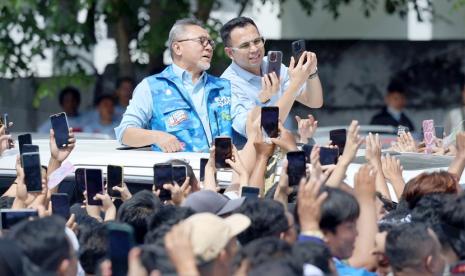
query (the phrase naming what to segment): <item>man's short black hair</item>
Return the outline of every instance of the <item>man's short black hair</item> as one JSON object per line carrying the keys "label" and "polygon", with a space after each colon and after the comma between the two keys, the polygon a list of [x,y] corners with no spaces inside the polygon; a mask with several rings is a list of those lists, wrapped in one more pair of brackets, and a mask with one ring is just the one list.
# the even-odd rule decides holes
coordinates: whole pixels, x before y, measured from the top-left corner
{"label": "man's short black hair", "polygon": [[96,270],[97,266],[101,259],[105,257],[107,250],[107,231],[104,224],[100,223],[88,227],[80,231],[79,244],[80,244],[79,253],[79,260],[82,267],[87,274],[96,274]]}
{"label": "man's short black hair", "polygon": [[345,222],[356,221],[359,216],[360,210],[359,205],[355,197],[349,193],[340,189],[336,188],[328,187],[324,187],[321,191],[326,191],[328,195],[321,207],[320,229],[324,231],[329,231],[335,233],[338,226]]}
{"label": "man's short black hair", "polygon": [[116,82],[116,89],[117,89],[123,84],[121,83],[127,82],[131,83],[134,87],[135,82],[133,78],[126,76],[122,77],[119,77]]}
{"label": "man's short black hair", "polygon": [[406,95],[406,90],[404,84],[399,80],[391,80],[387,88],[387,94],[398,93],[404,95]]}
{"label": "man's short black hair", "polygon": [[111,102],[115,103],[115,98],[111,95],[107,94],[103,94],[96,98],[95,102],[95,106],[98,106],[102,101],[107,100],[111,100]]}
{"label": "man's short black hair", "polygon": [[302,266],[305,264],[311,264],[317,267],[325,273],[325,275],[331,275],[330,263],[332,260],[332,256],[330,250],[323,244],[312,242],[304,242],[294,245],[293,250],[293,256],[298,263]]}
{"label": "man's short black hair", "polygon": [[168,255],[167,255],[165,247],[161,244],[147,244],[141,246],[141,254],[140,258],[142,264],[147,271],[149,273],[154,270],[160,271],[162,275],[176,275],[176,270],[170,260]]}
{"label": "man's short black hair", "polygon": [[133,227],[134,231],[135,239],[138,244],[142,244],[144,240],[144,237],[147,231],[148,223],[148,219],[152,213],[157,211],[161,204],[159,198],[155,196],[152,192],[145,190],[135,194],[128,200],[123,203],[120,207],[117,214],[117,221],[127,223]]}
{"label": "man's short black hair", "polygon": [[457,255],[460,260],[465,260],[465,197],[462,193],[462,195],[451,201],[446,203],[443,208],[441,217],[442,221],[441,227],[446,234],[448,243],[453,250]]}
{"label": "man's short black hair", "polygon": [[242,245],[244,245],[258,238],[274,236],[278,237],[280,233],[287,231],[289,226],[283,205],[277,201],[266,199],[247,199],[235,213],[240,213],[245,215],[251,219],[251,225],[244,231],[238,235],[238,239]]}
{"label": "man's short black hair", "polygon": [[79,90],[76,88],[71,86],[67,86],[60,91],[59,96],[59,103],[62,107],[63,105],[64,99],[67,94],[69,94],[73,96],[76,100],[79,106],[81,101],[81,96]]}
{"label": "man's short black hair", "polygon": [[239,17],[232,19],[223,25],[221,29],[220,30],[220,34],[223,42],[225,46],[231,46],[230,43],[230,34],[234,28],[242,28],[248,25],[253,25],[258,30],[257,26],[256,25],[252,19],[247,17]]}
{"label": "man's short black hair", "polygon": [[65,221],[61,217],[55,216],[51,216],[30,221],[26,220],[19,223],[12,227],[10,232],[7,235],[8,238],[15,240],[26,257],[35,265],[43,271],[53,272],[57,271],[62,261],[71,258],[71,253],[72,247],[65,233]]}
{"label": "man's short black hair", "polygon": [[150,216],[148,229],[153,230],[163,225],[173,226],[183,220],[189,217],[195,213],[195,211],[188,207],[180,207],[172,205],[162,205],[158,210],[158,211],[154,213]]}

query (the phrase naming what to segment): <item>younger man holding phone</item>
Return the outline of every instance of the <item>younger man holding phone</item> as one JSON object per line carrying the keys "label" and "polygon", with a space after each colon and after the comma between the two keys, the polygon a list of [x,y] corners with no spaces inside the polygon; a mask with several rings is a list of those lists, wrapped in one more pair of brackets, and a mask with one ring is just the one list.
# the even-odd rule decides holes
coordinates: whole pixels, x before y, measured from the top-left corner
{"label": "younger man holding phone", "polygon": [[251,18],[239,17],[231,20],[222,27],[220,32],[225,48],[226,53],[233,61],[221,76],[231,81],[232,101],[231,112],[234,130],[246,137],[245,122],[250,111],[259,112],[261,106],[278,106],[280,111],[280,121],[285,121],[295,100],[309,107],[318,108],[323,105],[322,88],[318,76],[316,55],[311,52],[304,52],[299,60],[291,60],[289,68],[281,64],[280,77],[273,73],[267,74],[266,69],[268,65],[264,46],[265,40],[260,34],[257,27]]}

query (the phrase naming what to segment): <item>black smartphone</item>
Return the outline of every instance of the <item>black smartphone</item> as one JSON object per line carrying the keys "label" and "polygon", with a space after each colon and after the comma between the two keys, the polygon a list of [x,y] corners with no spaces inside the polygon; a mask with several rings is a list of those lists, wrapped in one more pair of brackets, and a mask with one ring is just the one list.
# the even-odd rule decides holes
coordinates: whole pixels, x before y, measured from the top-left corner
{"label": "black smartphone", "polygon": [[298,62],[301,56],[306,50],[305,40],[296,40],[298,41],[293,41],[291,45],[292,49],[292,54],[296,63]]}
{"label": "black smartphone", "polygon": [[131,248],[135,245],[133,228],[130,225],[121,223],[112,222],[106,225],[107,233],[107,253],[112,265],[112,275],[117,276],[126,276],[128,271],[128,255]]}
{"label": "black smartphone", "polygon": [[200,158],[200,174],[199,178],[201,182],[203,182],[205,178],[205,170],[206,164],[207,164],[209,159],[207,158]]}
{"label": "black smartphone", "polygon": [[289,182],[289,186],[295,186],[299,185],[300,182],[303,177],[306,177],[306,169],[305,152],[303,151],[293,151],[287,153],[288,166],[287,171]]}
{"label": "black smartphone", "polygon": [[95,200],[93,199],[95,195],[99,193],[102,194],[104,190],[103,185],[103,181],[102,170],[100,169],[85,169],[85,183],[87,194],[87,204],[90,205],[96,205],[101,206],[103,201],[99,200]]}
{"label": "black smartphone", "polygon": [[313,145],[310,145],[306,144],[302,146],[302,150],[304,151],[305,155],[306,164],[307,163],[311,163],[310,157],[313,147]]}
{"label": "black smartphone", "polygon": [[1,230],[5,230],[9,229],[17,223],[23,220],[27,219],[31,217],[38,217],[38,213],[37,210],[31,209],[0,209],[0,218]]}
{"label": "black smartphone", "polygon": [[23,146],[26,144],[32,144],[32,139],[31,134],[27,133],[27,134],[18,135],[18,141],[20,156],[23,152]]}
{"label": "black smartphone", "polygon": [[259,195],[260,189],[256,187],[243,186],[241,189],[241,197],[251,198],[255,199],[259,197]]}
{"label": "black smartphone", "polygon": [[9,135],[8,134],[10,133],[9,128],[10,127],[9,124],[9,118],[8,113],[4,113],[2,119],[3,123],[5,127],[5,134]]}
{"label": "black smartphone", "polygon": [[334,129],[329,132],[329,138],[332,142],[332,145],[337,145],[339,149],[339,154],[342,155],[343,151],[345,146],[347,133],[346,129]]}
{"label": "black smartphone", "polygon": [[444,127],[442,126],[435,126],[435,136],[440,139],[443,139],[444,137]]}
{"label": "black smartphone", "polygon": [[21,159],[24,170],[26,187],[28,192],[42,192],[42,185],[41,168],[40,157],[39,153],[35,152],[33,153],[24,153],[21,155]]}
{"label": "black smartphone", "polygon": [[154,184],[156,188],[156,189],[160,190],[159,198],[163,201],[172,199],[171,198],[171,193],[170,191],[163,188],[164,183],[165,184],[169,184],[173,183],[173,179],[172,164],[168,163],[157,163],[159,164],[155,164],[153,168],[154,172]]}
{"label": "black smartphone", "polygon": [[134,195],[139,192],[145,190],[152,192],[153,184],[141,183],[140,183],[128,182],[130,183],[126,183],[126,185],[129,191],[132,195]]}
{"label": "black smartphone", "polygon": [[216,137],[215,140],[215,164],[216,168],[230,168],[230,167],[225,161],[225,160],[230,159],[232,159],[232,145],[231,138],[229,137]]}
{"label": "black smartphone", "polygon": [[321,165],[325,165],[336,164],[339,156],[339,149],[337,148],[333,148],[321,147],[320,150],[320,158],[319,158]]}
{"label": "black smartphone", "polygon": [[185,165],[173,165],[172,167],[172,171],[173,181],[179,185],[179,186],[183,185],[183,184],[187,177],[187,169]]}
{"label": "black smartphone", "polygon": [[26,153],[39,153],[39,146],[37,145],[28,144],[24,144],[23,147],[22,152],[23,150],[23,154]]}
{"label": "black smartphone", "polygon": [[52,214],[61,216],[67,220],[69,218],[70,214],[70,207],[69,198],[68,194],[64,193],[55,193],[51,195],[52,210]]}
{"label": "black smartphone", "polygon": [[67,119],[66,113],[62,112],[60,113],[54,114],[50,116],[51,124],[54,133],[56,144],[58,148],[64,148],[68,145],[69,133],[69,125]]}
{"label": "black smartphone", "polygon": [[261,110],[261,125],[266,133],[270,138],[274,138],[278,137],[279,131],[278,132],[279,111],[279,107],[275,106],[270,106],[268,107],[262,107]]}
{"label": "black smartphone", "polygon": [[77,168],[75,171],[75,182],[77,190],[78,193],[82,195],[82,193],[86,190],[85,183],[85,169],[83,168]]}
{"label": "black smartphone", "polygon": [[282,61],[282,52],[280,51],[269,51],[268,54],[267,58],[268,60],[266,73],[269,74],[273,72],[275,72],[279,80],[280,76],[280,72]]}
{"label": "black smartphone", "polygon": [[107,193],[112,197],[121,197],[121,195],[119,191],[117,191],[113,190],[113,187],[117,186],[121,187],[124,178],[123,173],[123,166],[109,165],[107,167]]}

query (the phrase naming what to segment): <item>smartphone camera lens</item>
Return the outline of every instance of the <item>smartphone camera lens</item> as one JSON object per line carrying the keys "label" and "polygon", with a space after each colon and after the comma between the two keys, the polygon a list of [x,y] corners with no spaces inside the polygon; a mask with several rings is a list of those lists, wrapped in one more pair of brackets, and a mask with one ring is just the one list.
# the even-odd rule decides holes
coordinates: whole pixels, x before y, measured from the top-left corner
{"label": "smartphone camera lens", "polygon": [[270,53],[270,60],[274,62],[277,60],[277,56],[275,52],[271,52],[273,53]]}

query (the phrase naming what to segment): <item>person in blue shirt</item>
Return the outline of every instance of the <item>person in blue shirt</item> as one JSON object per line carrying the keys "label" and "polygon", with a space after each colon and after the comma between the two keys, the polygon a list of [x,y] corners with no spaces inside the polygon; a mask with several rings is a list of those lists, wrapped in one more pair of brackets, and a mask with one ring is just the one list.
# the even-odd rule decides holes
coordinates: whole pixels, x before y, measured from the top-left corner
{"label": "person in blue shirt", "polygon": [[114,139],[114,128],[118,126],[119,121],[115,115],[115,106],[113,97],[110,95],[102,95],[97,99],[96,106],[96,110],[91,113],[86,122],[83,130],[87,133],[105,134]]}
{"label": "person in blue shirt", "polygon": [[297,101],[309,107],[318,108],[323,104],[322,88],[318,75],[316,54],[309,52],[304,52],[298,60],[291,59],[289,69],[281,63],[280,76],[273,74],[266,74],[267,62],[264,45],[265,41],[253,20],[246,17],[239,17],[231,20],[224,25],[220,31],[225,48],[225,53],[231,58],[232,63],[224,72],[221,77],[231,80],[232,104],[231,110],[234,130],[243,136],[247,137],[245,123],[249,112],[258,112],[262,106],[278,106],[280,110],[280,119],[284,123],[294,102]]}
{"label": "person in blue shirt", "polygon": [[138,84],[134,91],[133,96],[120,124],[115,130],[117,140],[126,145],[136,147],[151,145],[154,151],[172,152],[186,151],[193,152],[208,152],[213,140],[217,136],[231,136],[232,131],[230,110],[231,100],[230,81],[209,75],[204,71],[209,70],[215,44],[206,29],[197,21],[193,19],[183,19],[177,21],[170,30],[168,42],[173,63],[162,72],[148,77]]}

